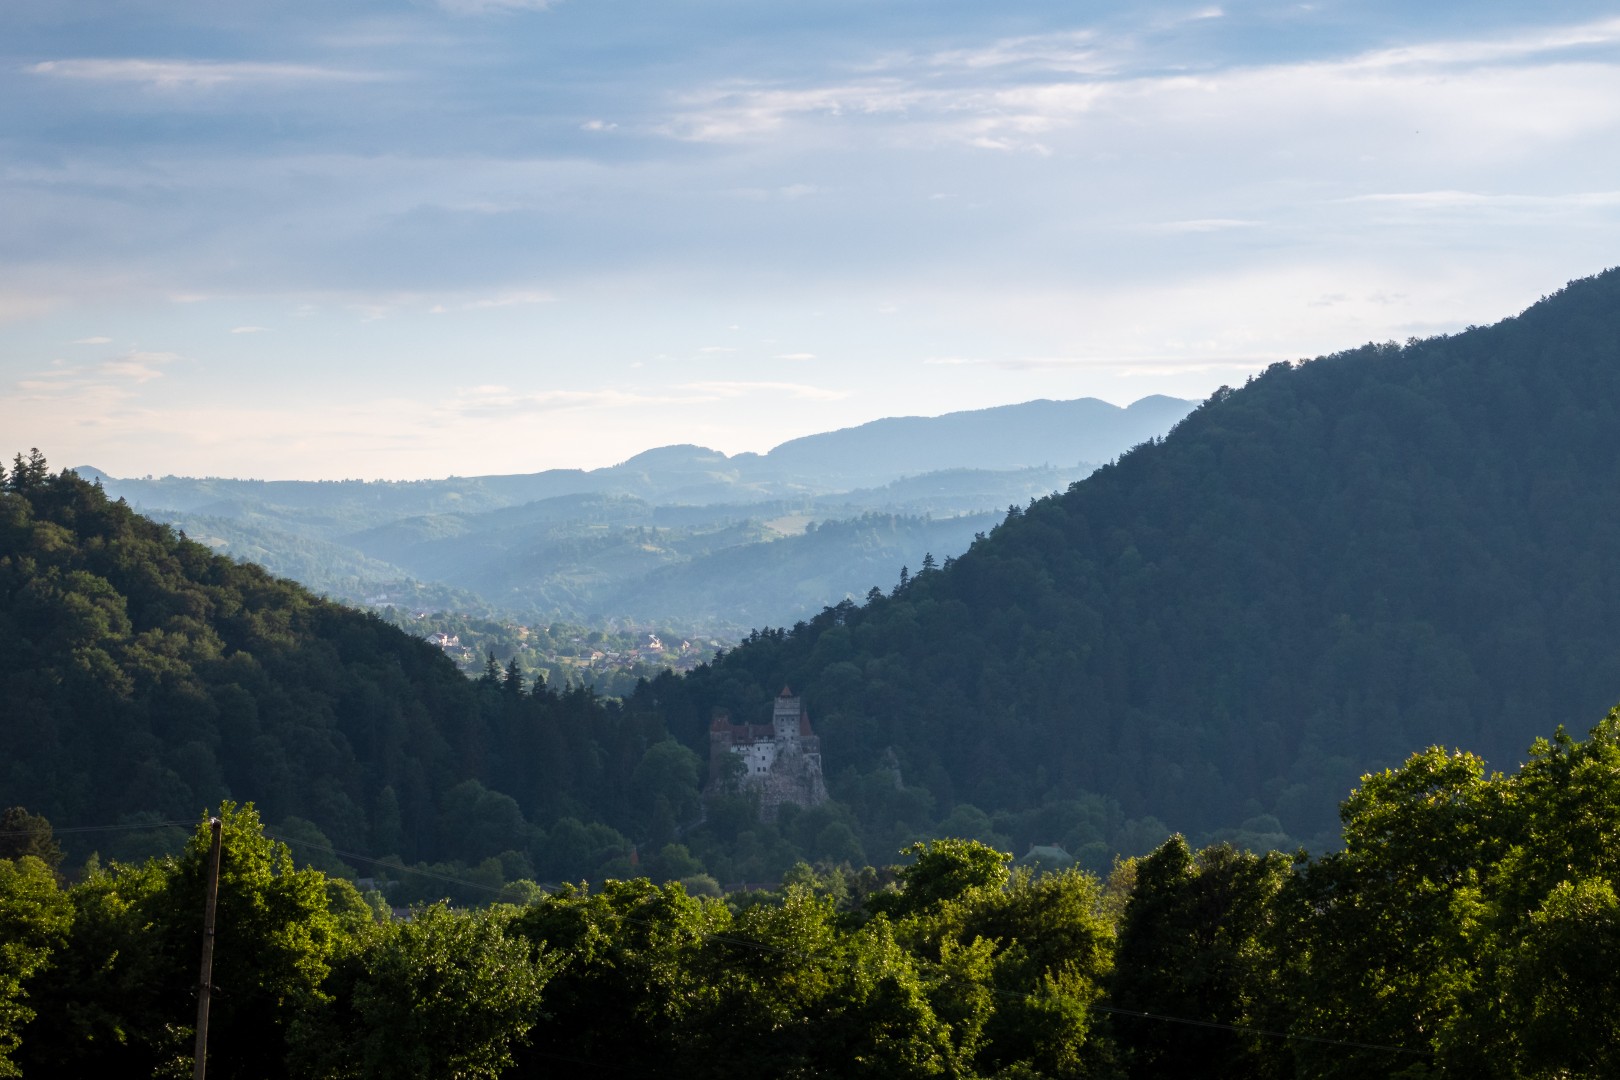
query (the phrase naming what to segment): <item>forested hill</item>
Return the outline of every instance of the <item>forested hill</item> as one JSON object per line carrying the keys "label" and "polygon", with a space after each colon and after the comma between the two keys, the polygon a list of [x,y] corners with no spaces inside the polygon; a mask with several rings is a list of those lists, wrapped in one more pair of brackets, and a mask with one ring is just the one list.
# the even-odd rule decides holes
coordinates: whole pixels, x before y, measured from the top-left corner
{"label": "forested hill", "polygon": [[905,778],[925,784],[941,802],[1028,808],[1078,787],[1117,797],[1127,814],[1151,813],[1192,832],[1223,826],[1276,831],[1319,845],[1332,839],[1335,806],[1362,773],[1430,743],[1478,747],[1496,767],[1513,767],[1545,716],[1598,715],[1620,696],[1620,298],[1620,270],[1576,282],[1510,320],[1450,336],[1361,348],[1296,365],[1276,364],[1239,390],[1220,390],[1166,436],[1008,519],[961,557],[861,606],[847,603],[789,631],[761,633],[688,682],[659,687],[673,728],[693,740],[714,704],[747,713],[785,682],[806,692],[831,771],[872,762],[894,746]]}
{"label": "forested hill", "polygon": [[[371,616],[330,603],[251,564],[234,563],[135,513],[69,471],[51,476],[38,453],[3,476],[0,508],[0,805],[24,805],[68,826],[110,826],[189,818],[224,799],[253,800],[279,832],[348,850],[415,860],[502,858],[493,879],[581,877],[630,849],[619,829],[647,837],[660,795],[688,816],[697,785],[697,759],[680,750],[672,788],[647,779],[646,758],[668,765],[674,745],[647,711],[530,683],[516,667],[470,681],[437,649]],[[117,830],[90,837],[105,853],[124,854]],[[650,805],[631,804],[626,796],[637,768]]]}

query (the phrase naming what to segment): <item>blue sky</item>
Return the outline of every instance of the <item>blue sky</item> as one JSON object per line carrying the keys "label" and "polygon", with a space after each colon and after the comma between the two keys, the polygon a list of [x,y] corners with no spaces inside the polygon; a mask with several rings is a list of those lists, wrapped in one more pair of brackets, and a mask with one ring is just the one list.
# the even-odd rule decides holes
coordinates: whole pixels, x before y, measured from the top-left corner
{"label": "blue sky", "polygon": [[0,27],[0,432],[62,464],[93,464],[117,474],[402,478],[611,464],[649,446],[694,441],[733,453],[887,415],[928,414],[1045,397],[1203,396],[1272,362],[1493,321],[1620,259],[1620,17],[1613,3],[1035,3],[440,0],[400,3],[6,0]]}

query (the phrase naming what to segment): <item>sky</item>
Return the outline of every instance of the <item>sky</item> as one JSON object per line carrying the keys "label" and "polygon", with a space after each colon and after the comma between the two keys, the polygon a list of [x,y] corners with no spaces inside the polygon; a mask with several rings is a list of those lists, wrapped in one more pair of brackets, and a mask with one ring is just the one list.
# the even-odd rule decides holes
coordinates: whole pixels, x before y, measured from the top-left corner
{"label": "sky", "polygon": [[1203,397],[1272,363],[1493,322],[1620,260],[1620,9],[1591,2],[1048,3],[974,0],[412,0],[402,1],[6,0],[0,7],[0,437],[3,452],[38,446],[55,466],[94,465],[112,474],[397,479],[607,466],[652,446],[693,442],[734,454],[885,416],[924,415],[1043,398]]}

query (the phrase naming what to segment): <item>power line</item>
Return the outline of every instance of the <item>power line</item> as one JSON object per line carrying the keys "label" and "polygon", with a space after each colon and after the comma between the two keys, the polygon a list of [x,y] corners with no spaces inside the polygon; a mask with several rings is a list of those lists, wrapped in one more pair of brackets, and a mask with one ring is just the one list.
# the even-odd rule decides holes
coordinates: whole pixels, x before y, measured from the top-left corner
{"label": "power line", "polygon": [[433,871],[407,866],[400,862],[376,858],[278,834],[266,828],[263,832],[266,837],[285,844],[312,849],[368,864],[462,886],[496,895],[505,890],[501,888]]}
{"label": "power line", "polygon": [[[174,827],[193,828],[198,822],[186,820],[168,820],[162,821],[127,824],[99,825],[58,828],[51,826],[49,830],[52,835],[77,834]],[[38,835],[36,830],[9,830],[0,832],[0,836],[9,837],[20,837]]]}

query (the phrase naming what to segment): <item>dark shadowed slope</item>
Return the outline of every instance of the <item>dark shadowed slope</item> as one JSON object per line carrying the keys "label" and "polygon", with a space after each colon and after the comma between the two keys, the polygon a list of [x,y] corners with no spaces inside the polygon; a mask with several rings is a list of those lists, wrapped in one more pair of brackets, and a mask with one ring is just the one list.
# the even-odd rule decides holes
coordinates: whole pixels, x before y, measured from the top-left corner
{"label": "dark shadowed slope", "polygon": [[1167,436],[1011,518],[961,558],[864,607],[846,604],[789,633],[762,634],[686,685],[671,722],[695,739],[712,704],[748,709],[785,682],[808,693],[830,768],[867,767],[893,745],[905,770],[942,798],[986,807],[1032,805],[1081,787],[1118,797],[1128,813],[1154,813],[1179,829],[1248,825],[1318,841],[1332,833],[1334,808],[1359,774],[1429,743],[1470,746],[1510,768],[1548,716],[1595,716],[1620,695],[1620,311],[1620,270],[1570,286],[1502,324],[1424,341],[1365,347],[1296,366],[1277,364],[1239,390],[1218,392]]}

